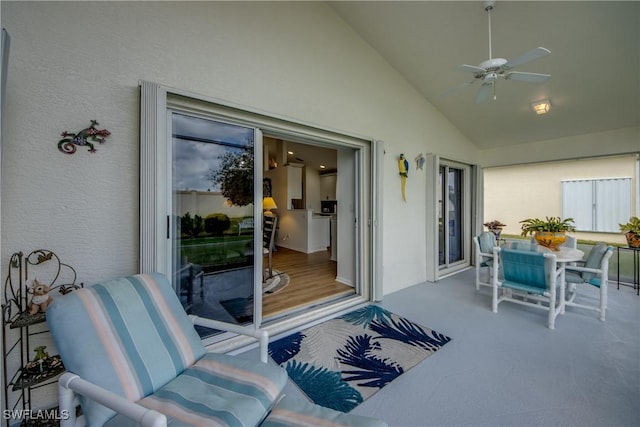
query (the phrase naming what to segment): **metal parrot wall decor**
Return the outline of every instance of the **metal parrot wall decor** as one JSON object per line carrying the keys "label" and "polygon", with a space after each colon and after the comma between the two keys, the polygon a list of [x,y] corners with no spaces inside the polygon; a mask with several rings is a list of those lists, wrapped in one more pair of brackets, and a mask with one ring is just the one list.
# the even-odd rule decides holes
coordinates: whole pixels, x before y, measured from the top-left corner
{"label": "metal parrot wall decor", "polygon": [[403,201],[406,202],[406,182],[408,177],[409,165],[408,161],[405,159],[404,154],[400,154],[398,161],[398,165],[399,173],[401,180],[401,192]]}

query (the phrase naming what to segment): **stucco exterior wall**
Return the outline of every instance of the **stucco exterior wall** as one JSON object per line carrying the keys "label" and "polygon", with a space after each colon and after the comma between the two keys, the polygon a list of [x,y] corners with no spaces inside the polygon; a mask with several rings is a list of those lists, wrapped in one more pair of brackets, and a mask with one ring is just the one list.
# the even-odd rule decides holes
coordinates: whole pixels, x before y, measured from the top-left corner
{"label": "stucco exterior wall", "polygon": [[[14,251],[48,247],[78,269],[79,280],[88,283],[137,272],[139,247],[139,80],[155,82],[297,120],[385,141],[384,182],[384,290],[386,294],[425,280],[425,239],[406,236],[425,236],[425,176],[414,172],[407,185],[407,203],[401,202],[396,159],[401,152],[409,157],[430,152],[465,163],[478,162],[478,150],[324,3],[311,2],[2,2],[2,24],[10,33],[12,41],[8,75],[2,177],[2,271],[6,271],[6,258]],[[55,147],[62,131],[77,132],[95,119],[112,134],[94,155],[81,149],[74,155],[61,154]]]}
{"label": "stucco exterior wall", "polygon": [[[612,157],[530,164],[489,168],[484,170],[484,222],[496,219],[508,225],[502,231],[507,234],[521,234],[519,221],[529,218],[552,216],[562,216],[561,180],[632,177],[632,208],[637,205],[636,197],[638,193],[637,158],[634,154]],[[580,239],[621,243],[626,242],[624,235],[617,233],[597,233],[575,232],[574,235]]]}

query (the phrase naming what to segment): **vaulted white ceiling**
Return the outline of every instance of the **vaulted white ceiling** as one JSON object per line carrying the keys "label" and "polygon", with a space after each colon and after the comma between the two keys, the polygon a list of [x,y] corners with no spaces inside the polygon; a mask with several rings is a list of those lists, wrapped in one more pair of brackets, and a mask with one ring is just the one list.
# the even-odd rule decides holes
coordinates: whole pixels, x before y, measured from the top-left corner
{"label": "vaulted white ceiling", "polygon": [[[492,12],[493,57],[512,58],[538,46],[548,48],[552,54],[518,67],[517,71],[552,74],[548,82],[537,85],[513,81],[499,80],[496,87],[496,99],[482,104],[475,104],[476,93],[480,86],[478,82],[447,96],[440,96],[448,89],[473,80],[473,75],[455,70],[461,64],[477,65],[489,57],[487,14],[481,1],[338,1],[329,3],[339,16],[404,76],[431,103],[473,142],[483,149],[606,131],[640,125],[640,2],[636,1],[498,1]],[[550,99],[552,106],[549,114],[537,116],[531,111],[531,103],[544,98]]]}

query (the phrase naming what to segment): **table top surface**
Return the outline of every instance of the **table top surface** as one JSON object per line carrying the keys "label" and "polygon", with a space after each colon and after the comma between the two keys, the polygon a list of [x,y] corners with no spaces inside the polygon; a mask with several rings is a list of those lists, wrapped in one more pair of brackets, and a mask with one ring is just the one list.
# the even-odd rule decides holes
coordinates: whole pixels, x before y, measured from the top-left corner
{"label": "table top surface", "polygon": [[563,246],[558,247],[556,251],[537,244],[532,244],[528,242],[506,242],[503,247],[512,249],[523,250],[535,250],[542,253],[550,253],[555,255],[557,262],[562,263],[574,262],[581,261],[584,256],[584,252],[578,249],[575,249]]}

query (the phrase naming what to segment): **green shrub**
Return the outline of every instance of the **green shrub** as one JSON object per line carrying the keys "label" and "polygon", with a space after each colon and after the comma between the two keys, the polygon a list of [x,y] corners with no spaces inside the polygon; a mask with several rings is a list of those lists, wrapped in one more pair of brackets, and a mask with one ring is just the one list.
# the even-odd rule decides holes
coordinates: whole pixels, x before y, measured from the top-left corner
{"label": "green shrub", "polygon": [[194,237],[198,237],[200,233],[204,232],[204,225],[203,218],[200,216],[196,214],[193,219],[192,229],[193,235]]}
{"label": "green shrub", "polygon": [[180,229],[181,235],[184,235],[192,237],[194,235],[193,232],[193,220],[191,217],[189,212],[186,212],[180,219],[179,223],[180,225]]}
{"label": "green shrub", "polygon": [[204,220],[204,228],[206,232],[212,235],[217,236],[221,236],[224,232],[230,228],[231,223],[229,218],[226,214],[220,213],[214,213],[208,215]]}

